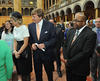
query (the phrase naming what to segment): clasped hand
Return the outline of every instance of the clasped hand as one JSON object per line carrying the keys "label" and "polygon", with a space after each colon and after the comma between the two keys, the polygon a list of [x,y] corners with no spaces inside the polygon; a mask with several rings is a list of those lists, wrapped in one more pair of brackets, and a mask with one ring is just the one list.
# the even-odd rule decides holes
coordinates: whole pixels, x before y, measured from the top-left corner
{"label": "clasped hand", "polygon": [[13,52],[16,58],[19,58],[20,56],[19,52],[15,51]]}

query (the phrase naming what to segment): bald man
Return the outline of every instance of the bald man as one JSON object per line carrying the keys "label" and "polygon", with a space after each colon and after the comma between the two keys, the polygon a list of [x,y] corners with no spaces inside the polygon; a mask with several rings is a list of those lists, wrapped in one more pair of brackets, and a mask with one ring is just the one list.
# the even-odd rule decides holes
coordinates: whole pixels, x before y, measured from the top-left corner
{"label": "bald man", "polygon": [[64,56],[66,68],[66,73],[67,81],[86,81],[86,77],[89,75],[90,71],[90,58],[92,55],[94,51],[93,49],[95,48],[96,40],[96,33],[91,30],[91,28],[87,27],[85,21],[86,23],[86,18],[84,14],[79,12],[80,13],[76,13],[75,17],[76,23],[76,27],[72,29],[69,30],[67,34],[67,38],[68,37],[65,42],[64,47],[64,52],[65,50]]}

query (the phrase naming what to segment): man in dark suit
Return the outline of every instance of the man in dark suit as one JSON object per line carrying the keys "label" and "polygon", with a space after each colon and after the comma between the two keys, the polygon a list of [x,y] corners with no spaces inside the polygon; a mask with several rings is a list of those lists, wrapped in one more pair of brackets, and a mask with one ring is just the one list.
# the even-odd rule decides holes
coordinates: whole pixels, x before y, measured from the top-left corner
{"label": "man in dark suit", "polygon": [[64,37],[65,27],[64,22],[65,21],[61,20],[61,24],[60,24],[62,32],[62,47],[64,43]]}
{"label": "man in dark suit", "polygon": [[96,42],[96,37],[97,37],[95,32],[93,32],[90,28],[85,25],[86,18],[83,13],[79,12],[77,14],[76,12],[75,18],[77,27],[69,30],[67,34],[67,38],[65,43],[64,46],[64,57],[66,65],[66,71],[67,77],[67,81],[86,81],[87,74],[88,76],[90,72],[90,58],[92,55],[93,54]]}
{"label": "man in dark suit", "polygon": [[44,13],[43,15],[43,10],[41,9],[37,9],[33,11],[32,12],[32,17],[34,21],[34,23],[29,24],[29,28],[28,26],[30,35],[30,39],[29,41],[32,47],[33,51],[34,66],[36,77],[36,81],[43,81],[42,78],[42,72],[43,64],[45,69],[45,70],[47,74],[48,80],[49,81],[53,81],[53,77],[52,62],[52,57],[54,45],[56,41],[56,32],[53,24],[49,22],[44,20],[43,17]]}

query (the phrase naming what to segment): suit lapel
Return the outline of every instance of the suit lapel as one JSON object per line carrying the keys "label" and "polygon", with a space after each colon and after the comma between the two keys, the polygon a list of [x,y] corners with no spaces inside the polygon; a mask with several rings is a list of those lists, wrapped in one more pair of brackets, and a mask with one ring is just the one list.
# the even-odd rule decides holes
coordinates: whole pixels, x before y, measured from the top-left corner
{"label": "suit lapel", "polygon": [[41,29],[39,41],[41,39],[46,27],[46,24],[44,20],[43,21],[42,28]]}
{"label": "suit lapel", "polygon": [[77,41],[83,37],[85,35],[83,34],[87,32],[85,32],[86,28],[86,26],[76,39],[71,46],[73,47],[77,42]]}
{"label": "suit lapel", "polygon": [[36,42],[38,40],[37,37],[36,28],[36,24],[34,24],[33,29],[34,33],[33,31],[33,34]]}

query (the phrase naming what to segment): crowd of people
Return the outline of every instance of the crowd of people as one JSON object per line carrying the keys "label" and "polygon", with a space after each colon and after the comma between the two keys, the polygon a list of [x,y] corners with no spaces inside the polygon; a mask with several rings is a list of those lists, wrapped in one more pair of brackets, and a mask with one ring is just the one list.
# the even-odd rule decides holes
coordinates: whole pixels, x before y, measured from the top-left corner
{"label": "crowd of people", "polygon": [[53,71],[55,71],[54,61],[56,62],[57,66],[57,72],[59,77],[62,77],[61,64],[61,57],[60,59],[61,51],[61,47],[63,50],[63,60],[65,64],[66,72],[66,81],[86,81],[86,78],[90,73],[93,80],[94,81],[99,81],[100,79],[100,62],[99,64],[100,56],[100,18],[95,19],[95,23],[91,20],[87,21],[86,17],[83,13],[79,12],[75,14],[75,17],[73,21],[69,22],[67,22],[65,27],[63,20],[59,25],[54,19],[46,20],[44,18],[44,13],[42,9],[36,9],[32,11],[32,18],[34,21],[28,25],[29,26],[23,25],[23,20],[22,15],[18,12],[16,11],[10,14],[10,20],[7,20],[0,29],[0,52],[1,50],[0,57],[0,81],[13,81],[12,72],[14,71],[13,67],[16,67],[17,77],[18,75],[18,81],[31,81],[31,77],[30,73],[31,73],[33,69],[32,65],[32,61],[33,63],[36,79],[36,81],[43,81],[42,75],[42,71],[43,65],[47,75],[48,81],[53,81]]}

